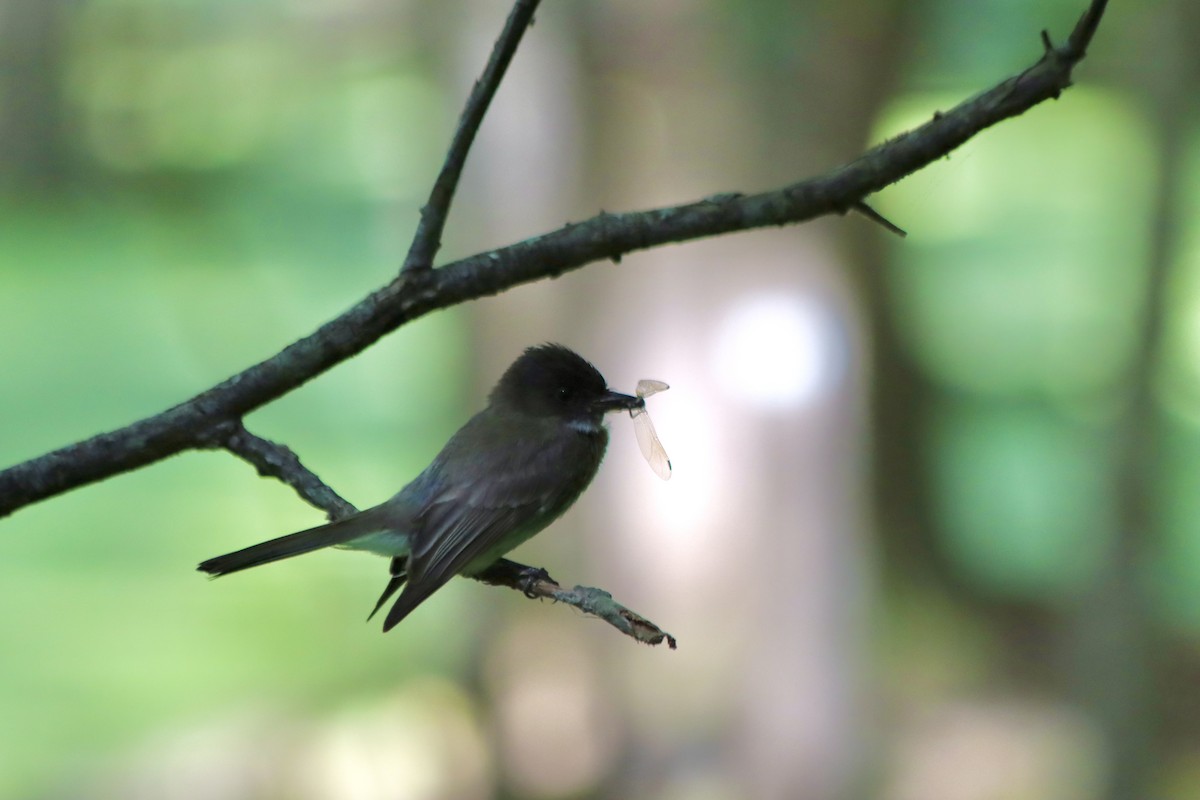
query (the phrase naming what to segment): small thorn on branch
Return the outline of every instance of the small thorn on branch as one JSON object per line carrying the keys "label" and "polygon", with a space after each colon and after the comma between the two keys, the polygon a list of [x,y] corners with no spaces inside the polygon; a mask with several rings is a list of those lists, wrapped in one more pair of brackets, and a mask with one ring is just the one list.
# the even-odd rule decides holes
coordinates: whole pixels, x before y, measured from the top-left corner
{"label": "small thorn on branch", "polygon": [[1053,52],[1055,48],[1049,34],[1048,30],[1044,29],[1041,32],[1041,40],[1046,54],[1049,54]]}
{"label": "small thorn on branch", "polygon": [[907,237],[907,232],[903,229],[893,223],[864,202],[860,201],[852,205],[852,209],[863,216],[881,226],[890,232],[902,238]]}

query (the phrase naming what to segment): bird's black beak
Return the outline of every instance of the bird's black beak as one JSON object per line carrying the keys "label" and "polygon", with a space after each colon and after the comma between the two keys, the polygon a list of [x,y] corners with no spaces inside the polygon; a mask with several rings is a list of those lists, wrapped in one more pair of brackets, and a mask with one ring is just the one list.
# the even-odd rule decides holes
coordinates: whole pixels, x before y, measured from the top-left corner
{"label": "bird's black beak", "polygon": [[644,407],[644,399],[611,391],[607,391],[595,400],[594,407],[597,411],[604,413],[612,411],[631,410]]}

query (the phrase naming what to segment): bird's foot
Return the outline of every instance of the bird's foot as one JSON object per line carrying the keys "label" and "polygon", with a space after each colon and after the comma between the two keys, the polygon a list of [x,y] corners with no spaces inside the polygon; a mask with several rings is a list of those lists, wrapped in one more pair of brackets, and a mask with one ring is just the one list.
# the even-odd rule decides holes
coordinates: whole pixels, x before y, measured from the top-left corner
{"label": "bird's foot", "polygon": [[518,575],[517,582],[518,587],[527,598],[534,599],[539,596],[534,590],[537,584],[544,581],[553,584],[557,586],[558,584],[548,573],[544,568],[538,567],[523,566],[520,570]]}

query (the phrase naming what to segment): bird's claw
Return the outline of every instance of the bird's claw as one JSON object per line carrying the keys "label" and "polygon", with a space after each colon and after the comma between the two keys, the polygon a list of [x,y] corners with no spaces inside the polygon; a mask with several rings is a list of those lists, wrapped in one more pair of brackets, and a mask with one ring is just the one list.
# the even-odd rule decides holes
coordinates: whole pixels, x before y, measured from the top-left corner
{"label": "bird's claw", "polygon": [[536,567],[523,567],[517,581],[518,587],[527,598],[531,599],[535,599],[540,595],[533,590],[537,585],[544,581],[555,585],[559,585],[551,577],[544,568]]}

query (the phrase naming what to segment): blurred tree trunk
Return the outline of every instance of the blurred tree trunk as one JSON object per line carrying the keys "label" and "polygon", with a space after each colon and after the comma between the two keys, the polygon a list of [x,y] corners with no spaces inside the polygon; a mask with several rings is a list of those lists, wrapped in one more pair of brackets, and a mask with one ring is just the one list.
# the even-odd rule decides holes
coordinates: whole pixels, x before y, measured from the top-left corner
{"label": "blurred tree trunk", "polygon": [[[1106,745],[1107,799],[1124,800],[1153,796],[1165,750],[1163,702],[1166,697],[1191,695],[1191,684],[1169,684],[1163,630],[1153,617],[1143,569],[1154,536],[1155,473],[1161,467],[1157,445],[1164,433],[1153,387],[1162,353],[1162,326],[1167,310],[1167,287],[1172,263],[1179,257],[1181,228],[1185,219],[1186,159],[1193,137],[1200,62],[1192,43],[1200,32],[1200,8],[1180,0],[1132,20],[1149,28],[1149,34],[1136,38],[1144,52],[1132,54],[1133,73],[1098,77],[1145,99],[1158,138],[1154,148],[1161,156],[1153,248],[1146,256],[1148,282],[1137,346],[1128,381],[1128,404],[1117,429],[1118,443],[1112,483],[1120,504],[1119,537],[1105,564],[1072,612],[1061,616],[1052,610],[988,599],[956,573],[939,542],[938,518],[929,482],[930,444],[926,426],[939,392],[900,345],[884,257],[876,240],[864,240],[863,287],[872,328],[873,378],[872,405],[875,452],[874,484],[876,512],[890,580],[944,593],[955,605],[966,606],[1001,639],[1013,665],[1050,689],[1066,689],[1096,727]],[[1044,659],[1047,650],[1061,657]],[[1188,682],[1195,675],[1180,671]]]}
{"label": "blurred tree trunk", "polygon": [[9,0],[0,3],[0,99],[4,102],[0,118],[0,184],[24,188],[48,188],[57,183],[66,173],[65,143],[61,92],[63,64],[62,0]]}
{"label": "blurred tree trunk", "polygon": [[[474,316],[479,356],[500,364],[531,342],[559,337],[598,362],[613,385],[628,388],[639,377],[662,377],[689,394],[678,406],[694,410],[685,435],[722,449],[721,507],[679,536],[688,548],[673,555],[654,550],[629,526],[632,478],[653,479],[641,464],[620,471],[615,460],[632,432],[615,418],[609,463],[580,507],[594,512],[562,537],[542,537],[529,548],[562,564],[569,549],[581,549],[612,591],[667,627],[692,624],[692,637],[680,642],[705,669],[670,684],[681,694],[638,699],[639,719],[658,718],[663,740],[624,741],[611,796],[652,796],[667,784],[712,781],[748,797],[829,800],[859,792],[872,750],[863,717],[868,605],[874,593],[863,507],[866,444],[865,361],[853,275],[879,270],[879,263],[861,264],[853,242],[883,236],[870,222],[854,217],[659,251],[514,292],[476,306]],[[484,130],[473,164],[487,186],[475,200],[467,190],[459,212],[479,216],[480,248],[607,209],[639,208],[724,191],[761,189],[818,172],[861,152],[882,103],[890,97],[905,47],[907,3],[851,2],[726,4],[716,10],[684,6],[571,6],[566,29],[559,14],[542,16]],[[736,298],[767,294],[813,299],[836,324],[848,353],[847,374],[816,406],[772,414],[749,411],[729,399],[712,373],[683,371],[681,365],[710,365],[716,331]],[[640,650],[605,651],[613,696],[630,697],[648,667]],[[723,720],[690,716],[713,706],[697,697],[727,697]],[[657,493],[680,491],[693,476],[682,475]],[[773,475],[770,484],[750,485],[739,477]],[[628,724],[632,708],[619,707],[627,732],[644,728]],[[695,761],[696,751],[721,752],[720,758]],[[687,470],[685,442],[679,446],[680,470]]]}
{"label": "blurred tree trunk", "polygon": [[1192,186],[1187,184],[1189,154],[1195,138],[1196,88],[1200,79],[1200,57],[1193,43],[1200,34],[1200,10],[1190,0],[1178,0],[1157,8],[1153,37],[1145,38],[1139,71],[1121,78],[1131,92],[1144,99],[1157,138],[1154,148],[1160,159],[1146,293],[1135,355],[1131,366],[1128,404],[1118,429],[1118,460],[1116,477],[1120,503],[1119,534],[1107,568],[1101,572],[1075,616],[1067,621],[1068,670],[1075,693],[1099,723],[1106,741],[1111,772],[1107,797],[1113,800],[1151,796],[1162,779],[1163,756],[1170,751],[1163,727],[1165,698],[1191,694],[1191,682],[1169,686],[1165,632],[1155,618],[1144,568],[1155,540],[1155,502],[1163,497],[1155,487],[1163,466],[1159,445],[1165,434],[1155,388],[1163,358],[1165,322],[1170,309],[1169,293],[1172,271],[1179,263]]}
{"label": "blurred tree trunk", "polygon": [[[719,472],[721,507],[680,534],[697,550],[717,549],[714,567],[660,563],[618,538],[604,562],[621,564],[642,586],[668,586],[637,606],[679,608],[673,619],[703,619],[681,646],[698,650],[706,670],[689,678],[704,696],[728,697],[724,720],[689,719],[686,697],[661,699],[663,713],[689,732],[649,763],[641,756],[654,742],[630,742],[623,782],[613,796],[652,796],[670,778],[734,782],[725,788],[744,797],[825,800],[855,794],[870,771],[871,732],[862,728],[867,607],[874,593],[863,508],[866,441],[862,323],[852,275],[879,267],[857,263],[851,241],[882,237],[868,222],[851,217],[638,256],[634,265],[587,272],[573,279],[572,322],[589,333],[606,362],[664,364],[661,376],[690,394],[684,404],[696,413],[682,435],[710,440],[728,469]],[[849,2],[724,4],[715,20],[696,10],[656,8],[623,20],[594,9],[583,30],[589,183],[583,197],[605,208],[624,209],[723,191],[760,189],[819,171],[861,152],[882,103],[890,97],[906,46],[905,3]],[[814,299],[846,332],[850,375],[828,396],[808,406],[768,413],[738,404],[713,372],[671,373],[670,364],[711,365],[723,322],[737,301],[763,295]],[[609,511],[590,544],[630,516]],[[679,454],[680,479],[662,492],[681,491],[689,463]],[[596,316],[599,309],[624,309],[621,320]],[[696,752],[721,753],[701,768]],[[779,360],[768,369],[795,370],[798,365]],[[620,650],[618,663],[633,662],[638,655]],[[628,434],[614,421],[614,437]]]}

